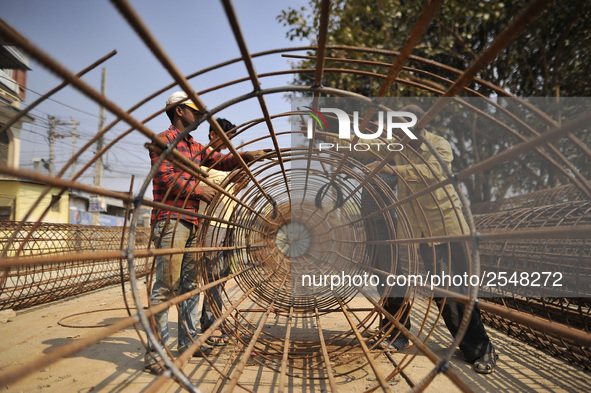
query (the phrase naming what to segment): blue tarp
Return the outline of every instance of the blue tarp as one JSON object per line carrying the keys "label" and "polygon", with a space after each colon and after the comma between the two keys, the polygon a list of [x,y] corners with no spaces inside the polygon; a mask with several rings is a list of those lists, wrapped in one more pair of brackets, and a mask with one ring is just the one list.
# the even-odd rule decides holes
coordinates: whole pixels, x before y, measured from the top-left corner
{"label": "blue tarp", "polygon": [[[78,225],[92,225],[92,213],[84,211],[76,210],[70,210],[70,223]],[[100,219],[99,224],[101,226],[122,226],[124,222],[124,218],[105,214],[99,214]]]}

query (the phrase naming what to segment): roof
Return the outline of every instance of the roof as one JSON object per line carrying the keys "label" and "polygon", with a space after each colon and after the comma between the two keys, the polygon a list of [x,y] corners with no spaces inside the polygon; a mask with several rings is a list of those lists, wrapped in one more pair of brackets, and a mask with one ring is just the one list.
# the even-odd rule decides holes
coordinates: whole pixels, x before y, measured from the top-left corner
{"label": "roof", "polygon": [[28,66],[28,60],[21,50],[15,47],[11,46],[2,45],[0,48],[0,69],[7,69],[30,70]]}
{"label": "roof", "polygon": [[[5,37],[0,37],[0,69],[7,69],[30,70],[28,59],[22,50],[14,46],[14,42],[11,42],[9,38]],[[17,31],[0,18],[0,23],[19,37],[25,39]]]}

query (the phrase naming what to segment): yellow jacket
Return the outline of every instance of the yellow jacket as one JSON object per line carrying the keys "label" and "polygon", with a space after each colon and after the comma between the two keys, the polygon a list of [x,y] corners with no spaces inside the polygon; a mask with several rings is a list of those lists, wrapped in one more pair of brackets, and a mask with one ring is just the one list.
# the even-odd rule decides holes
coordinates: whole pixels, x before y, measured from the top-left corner
{"label": "yellow jacket", "polygon": [[[404,216],[398,216],[398,238],[417,238],[422,236],[429,237],[467,234],[469,230],[462,212],[460,200],[453,186],[449,184],[401,205],[408,218],[408,226]],[[399,152],[393,153],[394,161],[389,163],[396,165],[399,176],[397,195],[399,200],[404,199],[423,189],[446,179],[447,175],[435,157],[423,143],[416,153],[407,147]],[[351,151],[351,157],[359,159],[384,159],[390,152],[384,148],[384,142],[377,139],[359,139],[358,143],[369,144],[369,151]],[[453,157],[451,146],[447,140],[430,132],[426,132],[424,137],[436,150],[450,168]],[[347,145],[351,141],[332,138],[326,142]],[[377,144],[381,144],[378,152]]]}

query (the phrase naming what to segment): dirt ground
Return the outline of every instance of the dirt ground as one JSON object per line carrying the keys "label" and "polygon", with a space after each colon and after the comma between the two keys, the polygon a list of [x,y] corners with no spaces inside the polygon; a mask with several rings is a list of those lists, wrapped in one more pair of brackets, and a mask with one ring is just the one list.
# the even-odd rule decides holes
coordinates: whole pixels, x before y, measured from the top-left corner
{"label": "dirt ground", "polygon": [[[112,286],[83,295],[20,311],[11,321],[0,325],[0,373],[42,357],[64,344],[89,336],[126,315],[120,286]],[[84,392],[97,391],[120,392],[145,392],[156,377],[143,370],[144,349],[135,330],[132,326],[9,385],[0,386],[0,391],[23,392]],[[452,359],[452,367],[475,392],[578,392],[591,391],[591,375],[559,359],[551,357],[490,328],[488,330],[500,356],[496,372],[491,375],[475,374],[456,351]],[[390,359],[383,354],[377,355],[375,362],[379,370],[386,376],[394,369],[392,362],[403,362],[405,376],[398,375],[388,382],[392,391],[410,391],[413,384],[419,383],[435,367],[429,359],[415,350],[407,358],[405,353],[392,354]],[[192,358],[183,370],[189,379],[203,392],[209,392],[220,387],[220,391],[227,391],[227,384],[204,358]],[[240,380],[245,387],[256,392],[272,392],[277,390],[279,373],[269,369],[279,365],[273,363],[264,368],[257,362],[249,361]],[[376,385],[375,373],[366,366],[336,379],[338,391],[357,393]],[[300,378],[311,374],[305,369],[290,369],[291,374],[298,374],[287,379],[287,391],[300,392],[326,392],[331,390],[326,379]],[[226,368],[231,375],[243,353],[242,348],[231,344],[213,353],[209,359],[220,370]],[[452,341],[443,324],[438,324],[427,344],[436,354],[442,354]],[[322,320],[323,332],[327,338],[349,328],[337,314]],[[452,392],[460,390],[445,376],[439,373],[427,388],[427,392]],[[345,357],[360,355],[354,351],[343,356],[344,367],[335,366],[338,372],[343,372],[343,367],[359,368],[359,361],[347,362]],[[315,327],[295,325],[293,334],[317,334]],[[425,315],[425,302],[417,302],[418,313],[413,308],[413,315]],[[267,322],[269,329],[284,324],[280,317]],[[163,391],[183,391],[176,383],[169,383]],[[355,307],[367,307],[366,300],[354,299],[352,303]],[[176,329],[176,315],[171,311],[171,328]],[[174,330],[170,336],[176,337]]]}

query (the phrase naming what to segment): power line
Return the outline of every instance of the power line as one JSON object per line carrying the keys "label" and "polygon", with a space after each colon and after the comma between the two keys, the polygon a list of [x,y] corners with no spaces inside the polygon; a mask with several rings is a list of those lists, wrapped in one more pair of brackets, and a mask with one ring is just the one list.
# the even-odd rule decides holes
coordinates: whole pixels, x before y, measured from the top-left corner
{"label": "power line", "polygon": [[[56,100],[51,98],[47,98],[46,101],[51,101],[58,104],[68,108],[93,117],[98,119],[98,116],[72,106]],[[39,96],[42,96],[42,94],[35,91],[27,87],[20,84],[18,84],[20,88],[22,88],[30,92]],[[5,76],[0,75],[0,79],[1,78],[11,81],[10,82],[14,83],[14,80],[10,79]]]}

